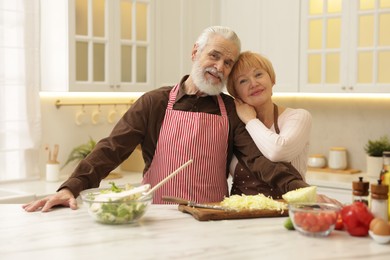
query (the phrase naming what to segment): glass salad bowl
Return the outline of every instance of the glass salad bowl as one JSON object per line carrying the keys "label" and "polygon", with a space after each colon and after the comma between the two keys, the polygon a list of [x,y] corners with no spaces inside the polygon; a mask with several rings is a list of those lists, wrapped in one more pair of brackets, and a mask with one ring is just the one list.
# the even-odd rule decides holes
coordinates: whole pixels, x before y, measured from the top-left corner
{"label": "glass salad bowl", "polygon": [[289,205],[289,215],[291,219],[295,229],[299,231],[302,234],[307,236],[322,237],[327,236],[334,230],[340,209],[341,208],[336,205],[328,203],[294,203]]}
{"label": "glass salad bowl", "polygon": [[128,184],[124,186],[117,186],[111,182],[112,186],[111,188],[95,188],[84,190],[80,194],[83,204],[87,209],[90,216],[98,222],[106,224],[129,224],[138,222],[144,215],[151,203],[153,195],[145,192],[151,187],[147,185],[136,185]]}

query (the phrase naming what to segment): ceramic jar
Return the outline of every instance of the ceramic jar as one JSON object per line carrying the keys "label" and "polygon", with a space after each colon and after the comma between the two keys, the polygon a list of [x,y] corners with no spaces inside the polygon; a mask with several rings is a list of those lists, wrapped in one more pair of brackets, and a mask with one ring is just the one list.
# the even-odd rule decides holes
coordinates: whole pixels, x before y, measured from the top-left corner
{"label": "ceramic jar", "polygon": [[317,168],[322,168],[326,166],[326,160],[324,155],[318,154],[313,154],[308,157],[308,159],[307,163],[308,167]]}
{"label": "ceramic jar", "polygon": [[329,153],[329,158],[328,165],[330,169],[339,170],[343,170],[347,168],[347,153],[346,148],[342,147],[331,147]]}

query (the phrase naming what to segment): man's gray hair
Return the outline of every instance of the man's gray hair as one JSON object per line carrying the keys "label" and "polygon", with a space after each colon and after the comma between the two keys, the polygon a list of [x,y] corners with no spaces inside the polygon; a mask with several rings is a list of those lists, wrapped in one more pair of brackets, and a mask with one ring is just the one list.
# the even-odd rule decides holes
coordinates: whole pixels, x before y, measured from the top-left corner
{"label": "man's gray hair", "polygon": [[196,43],[198,46],[199,51],[201,52],[206,45],[211,36],[218,35],[222,36],[226,39],[231,40],[237,47],[240,54],[241,50],[241,43],[239,38],[237,35],[231,28],[222,26],[212,26],[203,30],[203,31],[196,41]]}

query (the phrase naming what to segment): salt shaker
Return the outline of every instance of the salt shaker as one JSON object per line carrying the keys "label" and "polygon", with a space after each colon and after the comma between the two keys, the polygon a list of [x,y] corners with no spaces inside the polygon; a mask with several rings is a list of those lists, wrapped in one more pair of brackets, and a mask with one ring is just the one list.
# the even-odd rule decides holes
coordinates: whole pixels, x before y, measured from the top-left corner
{"label": "salt shaker", "polygon": [[377,184],[372,184],[371,187],[371,203],[370,209],[374,216],[380,218],[381,218],[387,222],[388,220],[388,196],[389,186],[381,183],[381,180],[379,179]]}
{"label": "salt shaker", "polygon": [[347,161],[346,148],[342,147],[331,147],[329,154],[328,164],[329,168],[337,170],[343,170],[347,168]]}

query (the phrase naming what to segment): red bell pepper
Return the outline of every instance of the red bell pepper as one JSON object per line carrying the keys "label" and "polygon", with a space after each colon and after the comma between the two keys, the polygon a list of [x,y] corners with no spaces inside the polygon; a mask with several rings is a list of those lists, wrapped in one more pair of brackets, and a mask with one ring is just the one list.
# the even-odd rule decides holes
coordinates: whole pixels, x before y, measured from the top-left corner
{"label": "red bell pepper", "polygon": [[353,236],[367,236],[368,234],[369,226],[371,221],[374,217],[368,208],[367,205],[361,202],[354,202],[351,204],[343,207],[341,211],[341,215],[344,226],[348,233]]}

